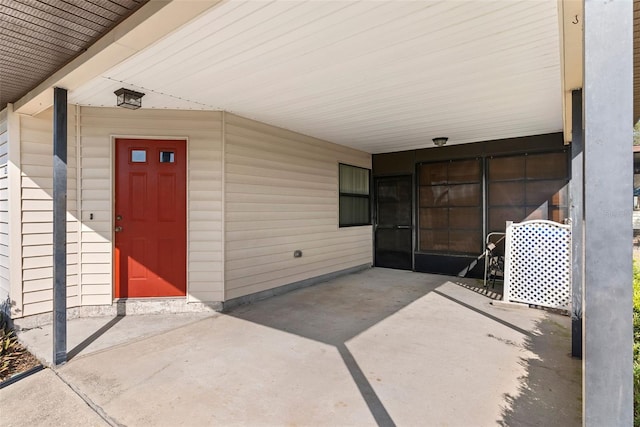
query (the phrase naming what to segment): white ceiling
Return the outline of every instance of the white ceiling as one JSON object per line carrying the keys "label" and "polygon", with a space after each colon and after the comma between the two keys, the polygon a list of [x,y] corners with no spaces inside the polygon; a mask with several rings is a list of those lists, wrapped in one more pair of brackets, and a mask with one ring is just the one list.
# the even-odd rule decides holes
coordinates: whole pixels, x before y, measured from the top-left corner
{"label": "white ceiling", "polygon": [[562,102],[557,0],[515,1],[341,1],[224,1],[187,25],[69,94],[69,102],[82,105],[114,106],[114,91],[122,86],[145,92],[143,108],[212,109],[229,111],[264,122],[373,153],[430,147],[435,136],[447,136],[453,144],[562,131]]}

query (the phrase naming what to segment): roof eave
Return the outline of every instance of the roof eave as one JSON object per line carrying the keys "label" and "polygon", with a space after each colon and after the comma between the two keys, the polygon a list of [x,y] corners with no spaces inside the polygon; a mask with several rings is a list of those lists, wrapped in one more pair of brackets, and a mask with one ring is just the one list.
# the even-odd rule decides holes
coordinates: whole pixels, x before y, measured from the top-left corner
{"label": "roof eave", "polygon": [[59,87],[72,90],[91,80],[126,59],[134,55],[190,21],[219,2],[221,0],[202,0],[198,1],[182,0],[151,0],[132,15],[90,46],[87,50],[56,72],[25,95],[14,104],[14,111],[21,114],[34,115],[49,108],[53,103],[53,93],[52,88]]}

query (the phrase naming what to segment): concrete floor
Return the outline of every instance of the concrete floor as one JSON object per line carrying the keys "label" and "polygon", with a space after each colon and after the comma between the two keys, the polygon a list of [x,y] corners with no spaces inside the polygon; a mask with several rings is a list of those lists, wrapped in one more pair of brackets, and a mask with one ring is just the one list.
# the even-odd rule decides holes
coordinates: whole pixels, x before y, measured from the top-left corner
{"label": "concrete floor", "polygon": [[[79,405],[71,398],[59,406],[61,413],[38,418],[38,411],[55,411],[21,389],[27,380],[33,388],[52,380],[49,369],[0,390],[0,405],[15,417],[0,417],[0,425],[26,425],[17,420],[29,420],[28,425],[47,425],[41,421],[68,417],[66,425],[86,425],[89,410],[109,424],[134,426],[273,425],[349,425],[466,426],[581,425],[581,362],[570,358],[570,318],[536,310],[492,305],[490,298],[473,291],[476,281],[385,269],[371,269],[236,309],[226,314],[195,316],[132,316],[121,319],[78,319],[69,322],[70,348],[76,347],[71,361],[56,370],[58,386],[81,397],[87,404]],[[21,332],[20,337],[37,355],[51,353],[47,327]],[[85,417],[74,422],[74,414]]]}

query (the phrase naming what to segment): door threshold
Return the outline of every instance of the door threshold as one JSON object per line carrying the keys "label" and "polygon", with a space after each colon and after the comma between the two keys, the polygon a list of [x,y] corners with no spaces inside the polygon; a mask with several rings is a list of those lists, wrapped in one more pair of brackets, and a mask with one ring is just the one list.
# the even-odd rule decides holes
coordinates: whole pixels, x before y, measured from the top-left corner
{"label": "door threshold", "polygon": [[135,298],[118,298],[113,301],[118,316],[149,314],[171,314],[190,313],[213,312],[218,312],[222,310],[222,302],[187,302],[186,296],[180,297],[157,297]]}

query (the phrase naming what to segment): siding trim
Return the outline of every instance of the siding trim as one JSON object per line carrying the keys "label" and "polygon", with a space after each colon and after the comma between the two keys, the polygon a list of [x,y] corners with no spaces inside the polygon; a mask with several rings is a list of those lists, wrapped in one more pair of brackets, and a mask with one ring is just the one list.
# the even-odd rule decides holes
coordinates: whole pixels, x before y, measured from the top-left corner
{"label": "siding trim", "polygon": [[225,282],[226,274],[226,210],[227,212],[226,203],[226,112],[222,110],[221,115],[221,186],[222,190],[221,199],[221,241],[222,259],[221,263],[223,283],[222,290],[222,301],[226,301],[227,287]]}
{"label": "siding trim", "polygon": [[185,281],[186,279],[185,288],[185,303],[194,302],[190,296],[191,292],[190,280],[191,276],[190,268],[191,252],[190,247],[191,240],[190,233],[191,229],[190,212],[190,208],[189,203],[191,198],[190,189],[189,169],[190,163],[190,145],[189,136],[184,137],[186,159],[185,178],[185,196],[186,194],[185,203],[186,239],[185,252],[186,250],[185,259],[185,274],[186,272]]}
{"label": "siding trim", "polygon": [[22,194],[21,171],[21,129],[20,116],[14,112],[13,104],[8,104],[8,175],[9,199],[8,203],[9,213],[9,257],[10,297],[13,303],[11,309],[12,317],[22,317],[24,312],[23,301],[22,240]]}
{"label": "siding trim", "polygon": [[83,226],[82,221],[82,160],[81,133],[81,106],[75,105],[76,159],[76,204],[77,230],[78,259],[77,264],[78,286],[79,306],[82,306],[84,297],[82,275],[82,237],[83,233],[82,230]]}
{"label": "siding trim", "polygon": [[11,294],[10,265],[9,251],[10,247],[9,224],[9,192],[8,169],[8,149],[9,145],[8,136],[8,109],[6,108],[0,111],[0,313],[10,314],[10,298]]}

